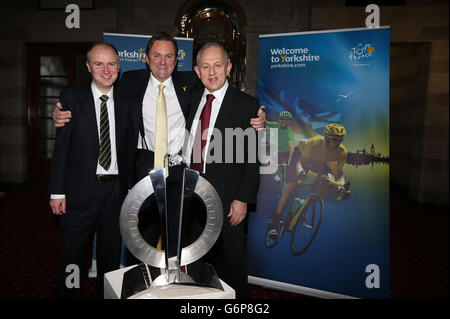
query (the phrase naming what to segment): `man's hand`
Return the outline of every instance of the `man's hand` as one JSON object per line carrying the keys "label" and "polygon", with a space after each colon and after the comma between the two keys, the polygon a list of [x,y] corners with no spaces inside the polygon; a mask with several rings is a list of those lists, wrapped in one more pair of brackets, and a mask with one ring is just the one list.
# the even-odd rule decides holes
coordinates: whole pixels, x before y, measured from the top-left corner
{"label": "man's hand", "polygon": [[247,211],[247,203],[236,200],[233,200],[230,207],[230,211],[227,217],[231,217],[230,218],[229,222],[231,226],[235,226],[242,222],[244,219],[246,215]]}
{"label": "man's hand", "polygon": [[66,213],[66,198],[62,198],[58,199],[50,199],[50,203],[49,204],[52,210],[53,214],[58,215],[62,215]]}
{"label": "man's hand", "polygon": [[71,111],[61,111],[62,107],[62,105],[58,102],[53,112],[53,118],[55,126],[56,127],[63,127],[65,124],[66,123],[70,122],[71,116]]}
{"label": "man's hand", "polygon": [[256,130],[263,128],[266,124],[266,115],[264,111],[265,107],[266,106],[261,106],[258,110],[258,117],[256,118],[252,118],[250,124],[251,122],[252,127]]}

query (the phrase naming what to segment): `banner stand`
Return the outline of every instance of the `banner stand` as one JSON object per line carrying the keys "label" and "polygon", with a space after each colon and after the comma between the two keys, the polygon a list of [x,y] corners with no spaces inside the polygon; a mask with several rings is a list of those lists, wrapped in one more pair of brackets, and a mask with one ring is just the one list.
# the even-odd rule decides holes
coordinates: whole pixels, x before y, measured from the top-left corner
{"label": "banner stand", "polygon": [[293,293],[297,293],[313,297],[325,299],[360,299],[355,297],[330,292],[311,288],[281,282],[268,279],[251,276],[248,276],[248,283],[252,284],[284,291]]}
{"label": "banner stand", "polygon": [[[258,66],[257,95],[260,105],[264,105],[268,124],[260,147],[268,153],[277,148],[277,170],[272,174],[261,174],[257,202],[256,213],[249,213],[247,255],[249,281],[256,284],[322,298],[353,298],[382,299],[390,297],[389,182],[390,27],[382,27],[374,29],[361,28],[260,35],[258,43]],[[296,173],[299,161],[303,166],[303,174]]]}

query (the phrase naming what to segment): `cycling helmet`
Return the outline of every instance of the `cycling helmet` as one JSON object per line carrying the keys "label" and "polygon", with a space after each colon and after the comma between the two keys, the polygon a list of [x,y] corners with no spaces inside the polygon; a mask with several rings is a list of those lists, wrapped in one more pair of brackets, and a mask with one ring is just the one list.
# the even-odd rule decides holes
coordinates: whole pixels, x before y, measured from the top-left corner
{"label": "cycling helmet", "polygon": [[284,111],[280,112],[280,119],[283,119],[290,120],[292,117],[291,113],[288,111]]}
{"label": "cycling helmet", "polygon": [[336,123],[331,123],[325,127],[324,134],[324,135],[328,136],[332,138],[339,138],[344,139],[342,138],[346,135],[346,131],[344,127],[344,126],[341,125]]}

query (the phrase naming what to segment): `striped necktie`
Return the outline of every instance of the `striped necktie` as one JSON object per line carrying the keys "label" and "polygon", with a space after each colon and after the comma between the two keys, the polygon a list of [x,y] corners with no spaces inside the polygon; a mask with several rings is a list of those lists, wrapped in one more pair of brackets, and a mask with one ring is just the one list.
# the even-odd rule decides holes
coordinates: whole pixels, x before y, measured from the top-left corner
{"label": "striped necktie", "polygon": [[110,133],[108,112],[107,108],[107,104],[108,96],[103,94],[100,98],[101,102],[100,113],[100,145],[99,160],[99,164],[106,170],[108,170],[111,164],[111,150]]}

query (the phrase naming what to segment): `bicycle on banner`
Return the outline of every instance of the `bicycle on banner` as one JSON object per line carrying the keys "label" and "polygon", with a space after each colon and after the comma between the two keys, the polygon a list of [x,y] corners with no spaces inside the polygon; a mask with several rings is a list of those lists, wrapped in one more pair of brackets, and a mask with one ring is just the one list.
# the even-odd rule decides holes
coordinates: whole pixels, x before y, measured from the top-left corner
{"label": "bicycle on banner", "polygon": [[265,236],[265,247],[272,248],[276,246],[286,232],[291,233],[290,246],[291,253],[297,256],[303,254],[311,245],[317,234],[321,224],[324,212],[324,197],[334,191],[337,192],[336,201],[342,201],[350,198],[350,182],[343,184],[332,180],[329,175],[318,174],[310,170],[305,170],[300,174],[298,182],[298,191],[309,188],[309,192],[305,199],[295,198],[290,201],[287,213],[283,215],[278,223],[273,222],[275,212],[272,216],[267,225]]}

